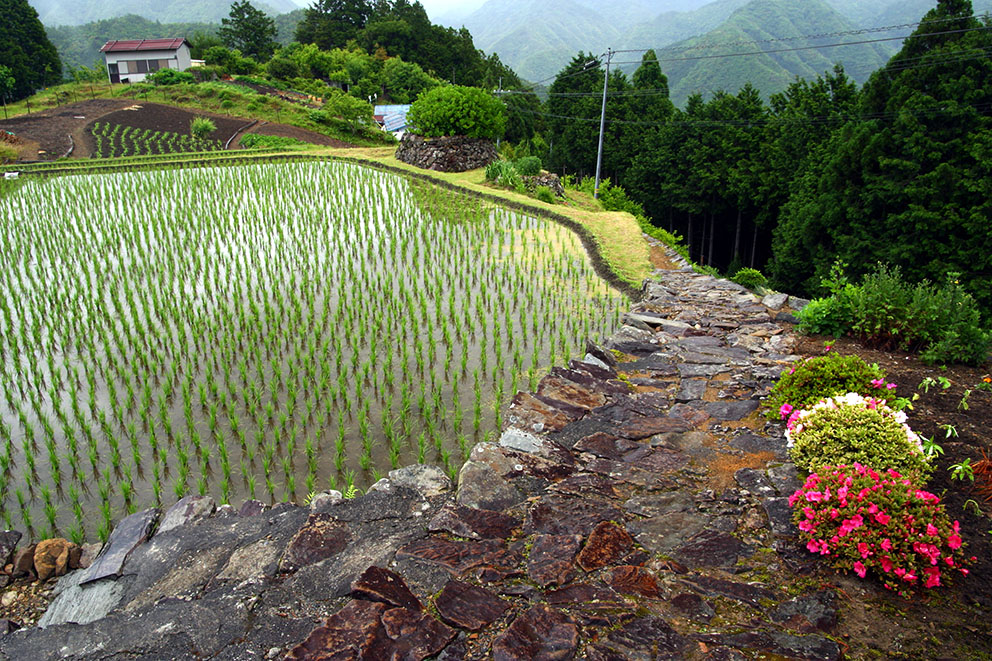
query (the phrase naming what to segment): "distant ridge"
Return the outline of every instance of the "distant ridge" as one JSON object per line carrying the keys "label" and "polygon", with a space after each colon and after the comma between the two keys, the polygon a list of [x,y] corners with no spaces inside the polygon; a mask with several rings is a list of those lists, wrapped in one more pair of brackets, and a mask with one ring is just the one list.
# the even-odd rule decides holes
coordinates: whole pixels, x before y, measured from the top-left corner
{"label": "distant ridge", "polygon": [[[43,25],[50,27],[65,25],[79,25],[95,21],[131,14],[153,21],[176,23],[200,22],[205,23],[219,23],[221,19],[229,16],[232,0],[120,0],[116,2],[107,2],[103,0],[28,0],[38,13]],[[287,12],[300,8],[291,0],[252,0],[253,5],[273,15]]]}

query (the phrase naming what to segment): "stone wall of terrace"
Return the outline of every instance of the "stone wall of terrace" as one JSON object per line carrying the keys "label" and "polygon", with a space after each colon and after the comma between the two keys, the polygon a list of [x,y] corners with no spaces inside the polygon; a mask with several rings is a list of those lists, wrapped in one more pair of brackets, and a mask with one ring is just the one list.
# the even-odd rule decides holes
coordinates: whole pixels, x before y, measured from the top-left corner
{"label": "stone wall of terrace", "polygon": [[458,136],[426,139],[413,134],[405,134],[401,140],[395,156],[398,160],[422,169],[443,172],[463,172],[483,167],[498,158],[498,153],[492,141]]}
{"label": "stone wall of terrace", "polygon": [[238,509],[189,496],[163,514],[151,509],[123,520],[94,564],[62,578],[41,627],[0,636],[0,658],[176,658],[405,659],[666,658],[735,659],[758,652],[792,658],[837,659],[841,647],[826,635],[836,622],[833,592],[803,589],[812,558],[797,544],[786,499],[798,483],[778,424],[765,424],[757,408],[782,368],[795,358],[786,297],[758,298],[732,283],[695,273],[685,265],[678,271],[660,271],[625,318],[625,325],[601,347],[591,346],[583,359],[552,370],[533,393],[517,393],[507,415],[509,425],[498,441],[475,446],[455,488],[438,468],[416,465],[394,472],[352,501],[335,492],[318,494],[307,507],[249,501]]}

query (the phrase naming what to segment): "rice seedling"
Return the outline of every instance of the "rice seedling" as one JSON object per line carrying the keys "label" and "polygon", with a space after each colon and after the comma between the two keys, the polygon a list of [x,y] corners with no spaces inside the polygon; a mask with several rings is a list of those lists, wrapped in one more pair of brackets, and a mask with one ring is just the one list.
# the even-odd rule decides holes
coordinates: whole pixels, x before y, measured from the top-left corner
{"label": "rice seedling", "polygon": [[[179,499],[191,488],[235,502],[265,489],[270,500],[296,497],[295,481],[305,479],[308,494],[319,484],[339,485],[354,495],[388,467],[438,460],[454,475],[474,442],[498,433],[507,405],[521,381],[533,387],[545,368],[580,352],[586,340],[612,332],[626,301],[596,276],[576,236],[563,228],[390,175],[348,165],[312,162],[65,177],[57,181],[33,180],[0,201],[0,254],[11,267],[0,272],[0,363],[5,367],[0,406],[0,495],[21,493],[16,507],[2,508],[6,518],[45,520],[48,528],[105,538],[113,521],[127,510],[162,503],[164,489]],[[121,150],[121,133],[99,127],[101,139]],[[104,488],[128,478],[116,499]],[[233,209],[227,191],[247,191]]]}

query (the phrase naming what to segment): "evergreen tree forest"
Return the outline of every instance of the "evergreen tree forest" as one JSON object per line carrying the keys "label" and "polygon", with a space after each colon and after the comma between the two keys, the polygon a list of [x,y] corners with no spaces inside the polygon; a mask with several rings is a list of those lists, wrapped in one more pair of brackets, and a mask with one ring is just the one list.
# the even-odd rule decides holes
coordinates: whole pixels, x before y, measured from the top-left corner
{"label": "evergreen tree forest", "polygon": [[9,91],[9,100],[16,100],[28,96],[39,88],[60,82],[62,75],[62,67],[57,51],[48,39],[37,13],[26,0],[0,0],[0,16],[4,25],[0,30],[0,66],[6,66],[10,71],[10,78],[13,82]]}
{"label": "evergreen tree forest", "polygon": [[[992,310],[992,113],[992,24],[974,17],[970,0],[941,0],[887,65],[873,74],[861,90],[839,65],[813,80],[799,80],[767,99],[749,83],[737,91],[690,97],[684,108],[673,108],[667,97],[667,84],[650,51],[632,77],[611,70],[602,172],[640,204],[654,224],[684,236],[694,261],[731,273],[743,266],[759,267],[784,291],[809,295],[823,294],[820,283],[839,259],[853,278],[872,269],[879,261],[899,266],[909,278],[942,283],[949,277],[959,278],[989,315]],[[547,167],[585,177],[594,174],[604,73],[601,59],[580,52],[552,83],[544,112]]]}

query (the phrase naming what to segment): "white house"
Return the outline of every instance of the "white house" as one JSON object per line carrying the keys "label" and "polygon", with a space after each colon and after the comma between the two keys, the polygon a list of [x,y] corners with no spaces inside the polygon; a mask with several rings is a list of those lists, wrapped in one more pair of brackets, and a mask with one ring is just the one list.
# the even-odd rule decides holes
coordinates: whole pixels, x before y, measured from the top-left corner
{"label": "white house", "polygon": [[191,67],[190,44],[183,38],[168,39],[122,40],[109,40],[100,50],[104,55],[109,77],[112,83],[133,83],[143,81],[147,74],[165,68],[183,71]]}

